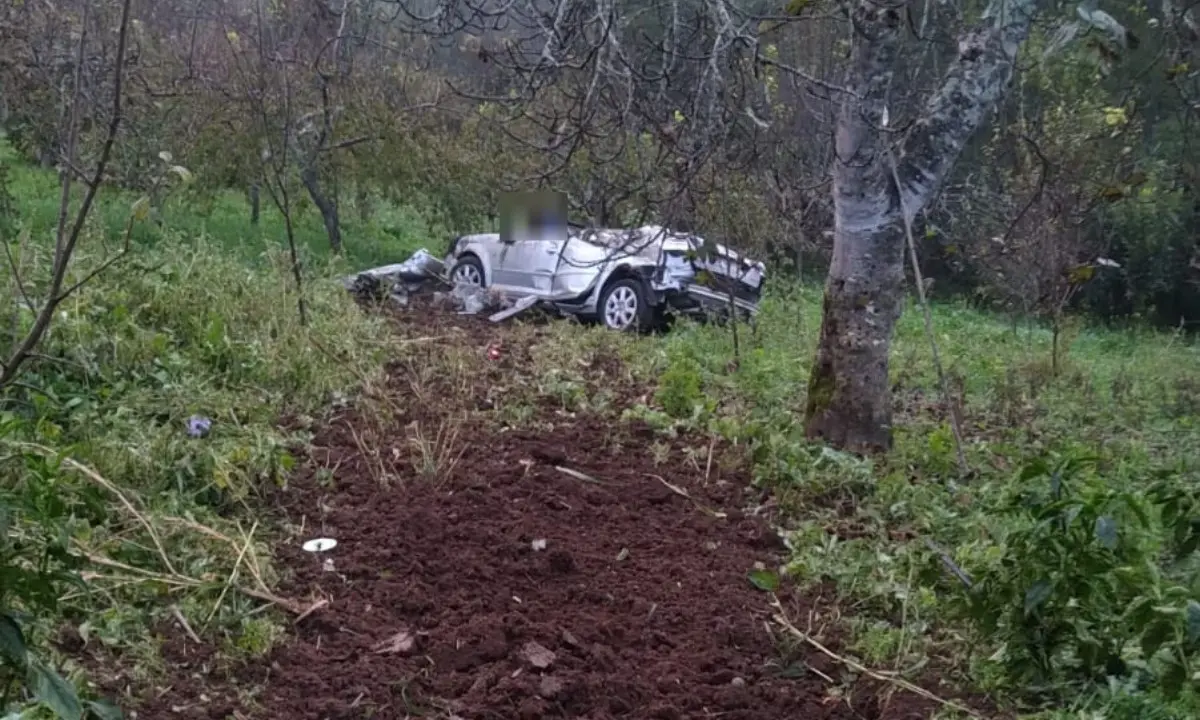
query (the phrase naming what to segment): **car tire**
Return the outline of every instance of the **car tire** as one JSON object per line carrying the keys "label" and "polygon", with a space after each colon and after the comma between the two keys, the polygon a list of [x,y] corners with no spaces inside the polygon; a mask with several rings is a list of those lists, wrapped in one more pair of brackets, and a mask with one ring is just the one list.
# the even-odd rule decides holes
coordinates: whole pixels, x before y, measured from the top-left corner
{"label": "car tire", "polygon": [[651,332],[655,326],[656,311],[651,305],[649,296],[644,283],[637,279],[628,277],[613,281],[604,288],[597,306],[599,320],[606,328],[623,332]]}
{"label": "car tire", "polygon": [[475,285],[482,288],[486,286],[485,275],[481,261],[473,255],[466,255],[459,259],[452,268],[448,276],[452,285],[463,284]]}

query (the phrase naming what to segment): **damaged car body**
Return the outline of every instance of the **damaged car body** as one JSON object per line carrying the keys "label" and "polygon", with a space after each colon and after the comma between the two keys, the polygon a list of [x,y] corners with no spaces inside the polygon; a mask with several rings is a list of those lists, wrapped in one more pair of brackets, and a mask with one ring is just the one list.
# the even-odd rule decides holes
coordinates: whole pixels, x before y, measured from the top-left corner
{"label": "damaged car body", "polygon": [[748,260],[729,248],[694,235],[651,225],[633,229],[593,229],[570,225],[564,231],[505,237],[503,233],[481,233],[456,237],[449,243],[444,260],[451,283],[488,289],[519,300],[533,297],[563,313],[598,321],[608,328],[621,331],[654,330],[671,314],[699,317],[755,316],[765,275],[764,263]]}

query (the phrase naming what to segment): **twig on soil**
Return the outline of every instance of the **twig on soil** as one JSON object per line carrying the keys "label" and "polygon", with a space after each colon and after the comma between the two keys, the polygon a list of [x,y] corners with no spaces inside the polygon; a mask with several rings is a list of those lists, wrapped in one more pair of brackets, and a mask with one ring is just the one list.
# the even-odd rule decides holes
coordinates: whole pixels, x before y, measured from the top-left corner
{"label": "twig on soil", "polygon": [[704,485],[707,486],[711,476],[711,472],[717,436],[713,435],[710,441],[707,454],[704,481]]}
{"label": "twig on soil", "polygon": [[203,644],[200,638],[192,628],[178,606],[172,605],[170,611],[185,632],[197,644]]}
{"label": "twig on soil", "polygon": [[[93,552],[77,540],[72,540],[79,552],[88,560],[94,564],[112,568],[134,574],[142,582],[152,581],[182,587],[198,588],[206,585],[202,581],[177,574],[167,575],[143,569],[113,560],[102,555]],[[97,574],[91,579],[105,579],[104,575]],[[124,581],[133,579],[126,577],[117,577],[116,579]]]}
{"label": "twig on soil", "polygon": [[373,481],[379,485],[383,485],[386,475],[386,471],[383,464],[383,461],[377,448],[373,449],[368,447],[352,424],[348,422],[345,424],[351,435],[360,454],[367,463]]}
{"label": "twig on soil", "polygon": [[327,599],[324,598],[315,602],[306,609],[296,615],[298,616],[293,621],[296,625],[318,610],[328,606],[331,602]]}
{"label": "twig on soil", "polygon": [[940,697],[923,688],[908,681],[891,672],[881,672],[873,670],[850,658],[839,655],[793,625],[787,618],[779,599],[772,599],[772,605],[775,610],[774,619],[782,628],[795,638],[808,644],[831,659],[846,666],[859,673],[880,681],[885,682],[951,709],[964,713],[971,717],[983,719],[985,717],[971,708]]}
{"label": "twig on soil", "polygon": [[701,511],[715,518],[723,519],[727,517],[727,514],[721,511],[711,509],[704,505],[694,498],[684,489],[669,482],[660,476],[647,473],[643,473],[648,477],[658,480],[662,484],[676,494],[692,502]]}
{"label": "twig on soil", "polygon": [[568,476],[581,481],[599,485],[607,485],[607,483],[573,469],[561,466],[555,466],[556,470]]}
{"label": "twig on soil", "polygon": [[283,598],[266,591],[256,590],[249,588],[237,587],[239,591],[248,596],[265,601],[282,608],[295,615],[300,619],[306,616],[316,609],[317,607],[304,608],[294,601]]}
{"label": "twig on soil", "polygon": [[[208,583],[181,575],[167,575],[134,567],[92,552],[75,540],[76,547],[86,559],[95,564],[109,567],[131,573],[133,576],[108,576],[98,573],[89,574],[86,579],[91,580],[105,579],[128,583],[139,582],[156,582],[176,587],[196,589],[207,587]],[[268,602],[296,615],[304,616],[314,611],[317,607],[304,608],[295,602],[278,596],[268,591],[235,585],[232,587],[247,596]]]}

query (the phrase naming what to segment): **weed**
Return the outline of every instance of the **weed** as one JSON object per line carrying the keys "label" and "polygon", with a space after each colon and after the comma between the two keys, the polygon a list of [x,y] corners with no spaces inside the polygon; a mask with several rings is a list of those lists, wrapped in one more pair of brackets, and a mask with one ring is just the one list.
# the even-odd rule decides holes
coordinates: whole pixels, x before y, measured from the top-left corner
{"label": "weed", "polygon": [[420,422],[412,422],[407,429],[411,463],[419,479],[440,486],[448,480],[467,448],[461,437],[463,420],[457,416],[439,420],[436,432],[431,436],[426,435]]}
{"label": "weed", "polygon": [[689,418],[706,408],[706,399],[704,395],[701,374],[698,364],[689,363],[681,359],[672,365],[661,375],[656,396],[657,401],[669,416],[679,419]]}

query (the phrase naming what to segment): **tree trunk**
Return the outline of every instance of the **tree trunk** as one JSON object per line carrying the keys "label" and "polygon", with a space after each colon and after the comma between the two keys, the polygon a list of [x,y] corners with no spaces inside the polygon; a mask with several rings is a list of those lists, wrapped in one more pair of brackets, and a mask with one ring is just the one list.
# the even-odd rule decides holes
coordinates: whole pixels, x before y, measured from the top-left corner
{"label": "tree trunk", "polygon": [[315,162],[304,167],[301,173],[301,179],[311,198],[321,214],[328,238],[331,251],[335,254],[340,254],[342,250],[342,244],[340,232],[340,225],[337,207],[324,193],[321,187]]}
{"label": "tree trunk", "polygon": [[250,221],[252,225],[259,225],[261,208],[260,187],[258,183],[252,183],[249,188],[250,212]]}
{"label": "tree trunk", "polygon": [[855,45],[852,61],[852,96],[843,101],[837,127],[834,179],[835,226],[833,255],[825,290],[822,324],[815,361],[810,375],[806,412],[806,436],[863,454],[891,449],[891,398],[888,383],[888,357],[893,329],[901,308],[903,293],[903,236],[898,224],[900,217],[895,187],[883,163],[884,140],[876,129],[884,124],[886,98],[900,44],[900,15],[895,11],[863,2],[854,13]]}
{"label": "tree trunk", "polygon": [[[861,0],[854,11],[849,92],[844,95],[838,122],[834,174],[835,227],[833,257],[825,291],[822,327],[808,389],[805,424],[807,436],[859,454],[891,448],[891,401],[888,358],[893,331],[904,301],[904,218],[911,222],[940,188],[965,145],[1009,85],[1018,48],[1028,35],[1036,0],[992,0],[979,28],[958,38],[959,55],[911,128],[903,136],[887,134],[887,98],[901,41],[901,16],[897,10],[868,0]],[[888,144],[901,140],[899,156],[894,158]]]}
{"label": "tree trunk", "polygon": [[359,182],[356,187],[356,192],[355,203],[360,222],[365,225],[370,221],[372,213],[372,200],[369,189],[365,183]]}
{"label": "tree trunk", "polygon": [[903,234],[894,221],[876,229],[848,229],[840,211],[834,254],[824,294],[823,316],[817,353],[808,388],[806,435],[857,453],[883,452],[891,448],[891,400],[888,359],[891,338],[904,301]]}

